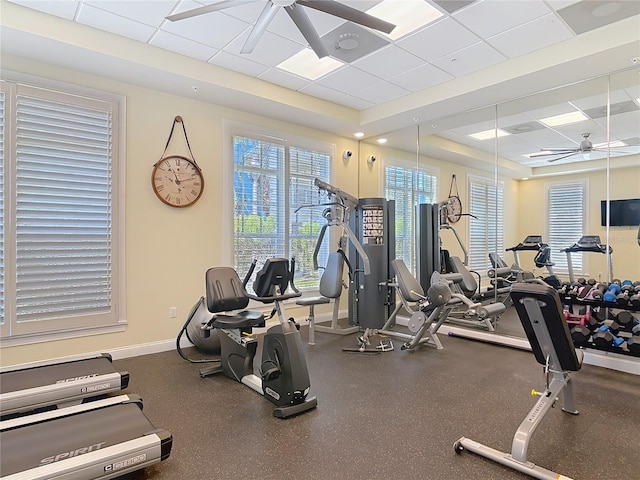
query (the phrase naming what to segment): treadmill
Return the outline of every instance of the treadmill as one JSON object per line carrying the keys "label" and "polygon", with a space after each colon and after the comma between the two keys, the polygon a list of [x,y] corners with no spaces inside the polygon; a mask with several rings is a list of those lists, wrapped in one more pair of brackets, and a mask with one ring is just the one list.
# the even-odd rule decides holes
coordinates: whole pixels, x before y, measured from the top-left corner
{"label": "treadmill", "polygon": [[8,367],[0,370],[0,417],[5,418],[9,415],[20,414],[47,407],[60,407],[66,404],[81,403],[87,399],[127,388],[130,375],[126,372],[119,372],[113,367],[111,354],[81,355],[66,358],[62,361],[33,363],[27,367]]}
{"label": "treadmill", "polygon": [[613,280],[613,270],[612,255],[613,251],[612,247],[602,244],[599,235],[586,235],[581,237],[578,241],[569,247],[562,249],[561,251],[566,253],[569,276],[570,282],[575,282],[571,253],[578,252],[590,252],[595,253],[608,254],[609,281]]}
{"label": "treadmill", "polygon": [[109,479],[121,476],[167,459],[171,453],[172,437],[168,431],[156,428],[142,412],[142,398],[131,395],[120,395],[79,405],[38,413],[0,422],[0,475],[2,480],[39,480],[50,479],[78,480]]}

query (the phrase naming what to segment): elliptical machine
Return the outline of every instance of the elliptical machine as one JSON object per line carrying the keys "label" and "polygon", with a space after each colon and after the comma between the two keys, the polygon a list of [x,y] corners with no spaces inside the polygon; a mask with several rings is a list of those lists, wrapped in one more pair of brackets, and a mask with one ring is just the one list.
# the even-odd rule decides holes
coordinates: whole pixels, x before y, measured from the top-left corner
{"label": "elliptical machine", "polygon": [[[310,386],[308,371],[297,324],[291,319],[286,319],[282,302],[288,299],[301,296],[294,283],[295,262],[292,258],[290,269],[288,260],[283,258],[272,258],[267,260],[261,270],[257,272],[253,287],[254,294],[247,293],[246,286],[256,267],[255,259],[242,283],[235,269],[228,267],[212,267],[206,273],[206,302],[203,296],[192,309],[177,339],[177,345],[192,321],[199,322],[201,330],[210,332],[215,329],[220,340],[220,358],[211,366],[200,370],[201,377],[221,373],[252,388],[276,405],[273,415],[282,419],[313,409],[317,404],[317,397],[308,397]],[[264,327],[266,321],[277,313],[279,324],[269,328],[263,337],[261,363],[254,374],[254,362],[260,341],[252,333],[253,328]],[[260,311],[246,310],[250,299],[266,304],[273,303],[274,307],[268,318]]]}

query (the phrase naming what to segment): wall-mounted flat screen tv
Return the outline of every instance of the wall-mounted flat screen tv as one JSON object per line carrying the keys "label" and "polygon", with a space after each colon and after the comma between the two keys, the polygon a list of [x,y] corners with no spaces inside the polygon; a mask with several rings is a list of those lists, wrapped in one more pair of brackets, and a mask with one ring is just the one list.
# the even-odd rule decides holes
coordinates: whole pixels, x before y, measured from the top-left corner
{"label": "wall-mounted flat screen tv", "polygon": [[[610,226],[640,226],[640,198],[636,199],[614,200],[610,201]],[[606,226],[606,206],[607,202],[603,200],[601,203],[601,225]]]}

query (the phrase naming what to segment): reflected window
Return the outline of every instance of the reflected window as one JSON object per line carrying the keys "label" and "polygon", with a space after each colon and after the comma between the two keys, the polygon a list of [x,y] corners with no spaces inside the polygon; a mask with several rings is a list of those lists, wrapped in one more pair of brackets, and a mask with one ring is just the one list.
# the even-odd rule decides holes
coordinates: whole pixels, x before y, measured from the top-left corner
{"label": "reflected window", "polygon": [[385,168],[385,199],[395,200],[395,216],[396,258],[401,258],[412,272],[416,272],[414,249],[414,232],[415,206],[422,203],[436,203],[437,185],[437,177],[434,173],[421,170],[417,171],[415,167],[407,167],[387,164]]}
{"label": "reflected window", "polygon": [[[329,183],[331,153],[329,147],[322,151],[302,145],[295,145],[269,137],[235,135],[233,139],[234,159],[234,266],[242,278],[247,271],[255,258],[261,266],[268,257],[296,257],[296,271],[295,280],[297,288],[316,288],[319,282],[318,272],[313,267],[313,254],[321,227],[325,224],[322,214],[325,207],[319,206],[305,208],[295,212],[299,206],[317,204],[323,201],[314,184],[315,177]],[[318,255],[318,264],[323,267],[326,263],[330,245],[327,236]]]}
{"label": "reflected window", "polygon": [[[547,183],[546,188],[548,220],[546,242],[551,248],[552,256],[551,260],[554,264],[554,270],[558,273],[568,273],[567,255],[559,252],[574,244],[585,234],[586,214],[586,193],[587,185],[585,180],[577,182],[561,182]],[[575,274],[585,274],[583,254],[579,253],[572,253],[572,265]]]}
{"label": "reflected window", "polygon": [[496,187],[494,180],[481,177],[469,176],[469,234],[469,243],[468,247],[469,257],[469,269],[482,273],[487,271],[490,266],[489,253],[494,252],[502,252],[504,248],[504,215],[503,210],[504,184],[501,180]]}

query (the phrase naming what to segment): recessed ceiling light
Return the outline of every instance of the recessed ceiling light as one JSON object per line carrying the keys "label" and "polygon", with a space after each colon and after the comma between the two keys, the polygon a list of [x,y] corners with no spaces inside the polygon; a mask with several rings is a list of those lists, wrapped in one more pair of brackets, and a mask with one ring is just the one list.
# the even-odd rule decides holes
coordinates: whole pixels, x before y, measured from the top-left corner
{"label": "recessed ceiling light", "polygon": [[423,0],[384,0],[365,12],[396,25],[390,34],[383,34],[394,40],[416,30],[421,27],[430,23],[439,18],[443,15],[440,11]]}
{"label": "recessed ceiling light", "polygon": [[319,59],[315,53],[307,47],[281,63],[276,67],[310,80],[314,80],[342,66],[342,62],[329,56]]}
{"label": "recessed ceiling light", "polygon": [[576,111],[558,115],[544,118],[539,120],[542,123],[550,127],[566,125],[576,123],[583,121],[588,120],[588,117],[579,111]]}
{"label": "recessed ceiling light", "polygon": [[501,137],[506,136],[511,134],[501,129],[491,129],[489,130],[483,131],[468,135],[469,136],[477,140],[485,140],[497,137]]}
{"label": "recessed ceiling light", "polygon": [[353,135],[355,136],[353,137],[360,138],[364,137],[364,133],[362,132],[355,132]]}
{"label": "recessed ceiling light", "polygon": [[387,139],[385,138],[379,138],[378,140],[377,138],[377,143],[381,144],[385,144],[387,143]]}

